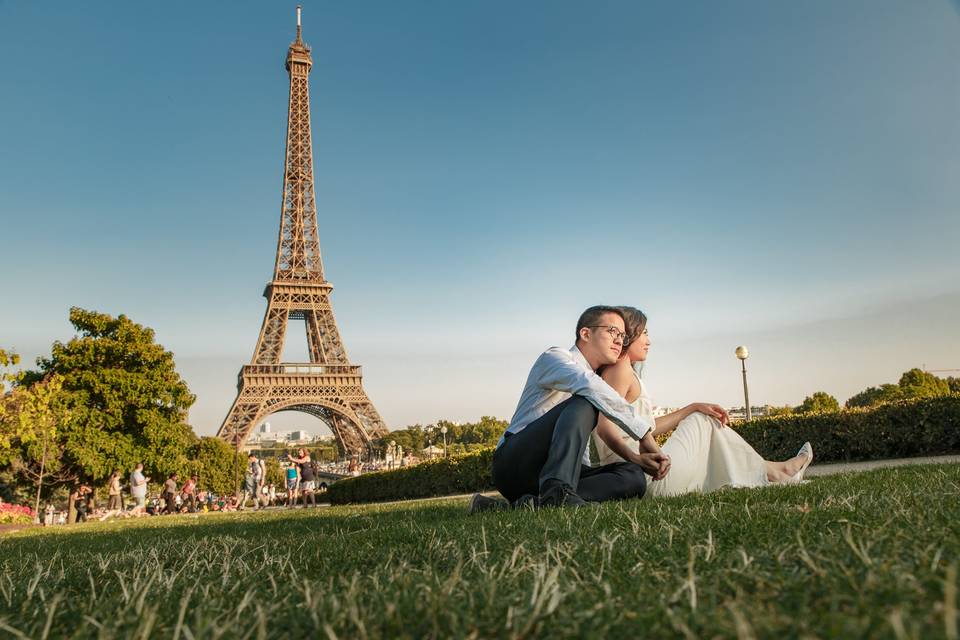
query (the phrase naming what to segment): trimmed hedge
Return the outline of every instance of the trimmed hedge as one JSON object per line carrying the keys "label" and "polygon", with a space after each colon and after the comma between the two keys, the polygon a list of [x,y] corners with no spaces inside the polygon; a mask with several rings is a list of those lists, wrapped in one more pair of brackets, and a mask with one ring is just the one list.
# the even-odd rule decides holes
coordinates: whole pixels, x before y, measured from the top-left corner
{"label": "trimmed hedge", "polygon": [[338,481],[329,486],[327,495],[331,504],[340,504],[421,498],[489,490],[493,488],[491,475],[493,447],[471,453],[428,461],[410,467],[371,473]]}
{"label": "trimmed hedge", "polygon": [[[782,460],[793,456],[804,441],[812,441],[817,463],[838,462],[960,453],[960,395],[903,401],[866,409],[850,409],[833,412],[761,418],[735,426],[737,430],[767,460]],[[341,504],[422,498],[489,490],[493,488],[491,473],[493,452],[492,448],[464,455],[421,463],[413,467],[367,474],[338,481],[329,487],[328,496],[332,504]]]}
{"label": "trimmed hedge", "polygon": [[814,445],[815,462],[822,463],[952,454],[960,452],[960,394],[903,401],[862,409],[849,409],[826,413],[790,415],[756,419],[737,427],[738,432],[767,460],[782,460],[795,455],[802,442],[809,441]]}

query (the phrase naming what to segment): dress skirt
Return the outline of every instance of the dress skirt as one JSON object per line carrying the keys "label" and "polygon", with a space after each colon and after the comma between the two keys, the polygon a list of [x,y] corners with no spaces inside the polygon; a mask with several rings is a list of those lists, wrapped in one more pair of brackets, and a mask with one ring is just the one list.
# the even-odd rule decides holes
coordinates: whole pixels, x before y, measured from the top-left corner
{"label": "dress skirt", "polygon": [[[696,492],[706,493],[728,487],[732,488],[765,486],[769,484],[765,460],[732,428],[724,426],[717,420],[698,412],[683,419],[662,447],[663,452],[671,457],[671,467],[666,477],[655,482],[647,475],[648,481],[646,495],[655,497],[672,496]],[[621,460],[600,438],[594,435],[601,465]],[[638,442],[630,440],[631,447],[638,447]]]}

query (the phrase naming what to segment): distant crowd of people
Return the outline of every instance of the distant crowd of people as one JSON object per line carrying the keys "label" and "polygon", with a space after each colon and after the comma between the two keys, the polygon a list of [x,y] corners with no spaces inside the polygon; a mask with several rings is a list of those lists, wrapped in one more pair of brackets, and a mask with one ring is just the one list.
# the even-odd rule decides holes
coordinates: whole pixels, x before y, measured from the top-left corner
{"label": "distant crowd of people", "polygon": [[[317,505],[316,498],[317,491],[326,489],[326,483],[318,483],[317,479],[319,468],[306,450],[301,448],[297,450],[296,455],[290,455],[284,467],[285,485],[285,494],[281,502],[289,508],[295,508],[299,500],[303,507]],[[255,510],[278,504],[276,487],[271,483],[266,483],[266,463],[254,454],[250,454],[244,480],[244,487],[237,509],[244,510],[252,498]]]}
{"label": "distant crowd of people", "polygon": [[[239,496],[219,495],[213,491],[201,489],[197,475],[191,475],[181,486],[179,475],[173,472],[165,480],[159,493],[149,494],[148,485],[152,478],[144,474],[144,465],[139,462],[129,476],[127,487],[133,505],[129,509],[124,506],[124,487],[122,471],[116,469],[108,480],[108,501],[106,507],[97,509],[92,506],[93,487],[81,485],[73,497],[78,523],[93,518],[104,520],[114,517],[139,517],[165,514],[242,511],[253,501],[254,509],[281,506],[289,508],[317,506],[316,494],[326,490],[328,484],[317,481],[321,469],[304,449],[299,449],[295,455],[290,455],[282,464],[285,484],[278,488],[275,483],[268,481],[265,461],[253,454],[249,455],[244,477],[243,490]],[[66,523],[66,512],[58,512],[52,503],[45,510],[43,521],[46,526]]]}

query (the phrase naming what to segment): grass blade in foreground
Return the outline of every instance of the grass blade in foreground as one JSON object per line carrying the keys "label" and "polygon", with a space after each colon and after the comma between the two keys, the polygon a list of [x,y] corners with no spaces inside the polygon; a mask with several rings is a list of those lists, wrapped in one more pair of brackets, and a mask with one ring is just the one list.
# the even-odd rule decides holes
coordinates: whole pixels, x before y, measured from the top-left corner
{"label": "grass blade in foreground", "polygon": [[0,542],[0,626],[9,635],[65,637],[311,637],[589,636],[735,636],[956,637],[960,506],[960,465],[895,468],[817,479],[806,486],[737,491],[656,501],[632,501],[579,511],[508,512],[466,516],[462,500],[260,514],[185,516],[11,534]]}

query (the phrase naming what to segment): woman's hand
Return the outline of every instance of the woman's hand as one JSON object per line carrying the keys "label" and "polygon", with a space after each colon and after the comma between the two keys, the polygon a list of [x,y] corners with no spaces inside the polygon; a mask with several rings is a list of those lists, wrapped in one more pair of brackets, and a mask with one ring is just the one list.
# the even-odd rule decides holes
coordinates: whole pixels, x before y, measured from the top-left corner
{"label": "woman's hand", "polygon": [[653,481],[660,480],[666,476],[669,471],[671,462],[669,456],[661,451],[651,453],[638,453],[635,461],[645,472],[652,476]]}
{"label": "woman's hand", "polygon": [[690,413],[699,412],[704,414],[717,420],[724,425],[729,425],[729,417],[725,409],[718,405],[709,403],[694,403],[687,406],[690,411]]}

